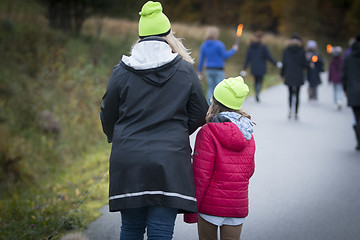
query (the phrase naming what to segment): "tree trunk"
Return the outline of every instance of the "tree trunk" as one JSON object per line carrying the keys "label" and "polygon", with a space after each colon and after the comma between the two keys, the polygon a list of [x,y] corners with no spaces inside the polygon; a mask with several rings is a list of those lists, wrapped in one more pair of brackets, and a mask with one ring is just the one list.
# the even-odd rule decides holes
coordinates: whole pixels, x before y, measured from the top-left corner
{"label": "tree trunk", "polygon": [[58,21],[59,3],[56,1],[49,1],[48,4],[48,12],[47,17],[49,21],[49,24],[50,28],[58,28],[59,26]]}
{"label": "tree trunk", "polygon": [[60,6],[60,28],[66,31],[70,31],[72,30],[71,15],[71,3],[67,1],[61,1]]}
{"label": "tree trunk", "polygon": [[74,4],[74,24],[75,24],[74,29],[76,34],[79,35],[84,21],[85,21],[86,17],[86,4],[82,1],[76,1],[72,4]]}

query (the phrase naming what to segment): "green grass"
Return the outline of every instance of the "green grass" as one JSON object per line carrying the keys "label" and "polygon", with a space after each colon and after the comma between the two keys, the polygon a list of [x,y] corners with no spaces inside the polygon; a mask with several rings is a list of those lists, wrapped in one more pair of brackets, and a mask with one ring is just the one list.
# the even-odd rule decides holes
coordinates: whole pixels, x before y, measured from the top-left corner
{"label": "green grass", "polygon": [[[108,146],[102,145],[78,158],[73,160],[73,164],[67,168],[61,168],[56,172],[43,178],[41,182],[33,183],[25,188],[21,187],[21,192],[15,191],[11,192],[10,196],[0,202],[0,239],[45,239],[53,233],[64,219],[70,213],[83,197],[86,193],[95,183],[108,167]],[[91,221],[100,215],[99,209],[108,202],[108,171],[104,176],[92,190],[88,196],[60,229],[59,233],[55,234],[53,239],[58,239],[62,233],[71,230],[83,229]]]}
{"label": "green grass", "polygon": [[[0,24],[0,49],[4,56],[0,60],[3,71],[0,71],[0,200],[0,239],[45,239],[50,235],[96,180],[108,168],[108,154],[110,145],[104,144],[106,139],[102,132],[99,116],[101,98],[105,90],[113,65],[117,64],[122,53],[121,44],[129,45],[128,40],[116,45],[107,40],[97,40],[87,36],[74,37],[43,27],[12,20],[10,28]],[[107,202],[108,197],[107,178],[105,177],[63,227],[57,236],[64,232],[84,228],[88,222],[95,219],[99,214],[97,210]],[[55,117],[61,127],[60,131],[53,133],[43,131],[44,121],[39,116],[44,109],[50,111]]]}

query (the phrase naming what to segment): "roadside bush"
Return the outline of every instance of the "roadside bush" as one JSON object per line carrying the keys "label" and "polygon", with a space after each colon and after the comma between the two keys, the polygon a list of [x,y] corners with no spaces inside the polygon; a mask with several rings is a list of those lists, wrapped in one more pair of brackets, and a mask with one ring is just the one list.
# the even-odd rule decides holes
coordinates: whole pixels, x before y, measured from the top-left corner
{"label": "roadside bush", "polygon": [[[4,70],[0,72],[0,132],[0,139],[1,143],[0,152],[0,166],[2,183],[0,189],[4,190],[16,183],[26,183],[41,179],[44,175],[56,170],[57,166],[65,167],[83,152],[99,144],[103,139],[99,118],[99,108],[102,95],[113,66],[118,62],[116,46],[90,37],[73,37],[62,33],[23,23],[11,23],[12,28],[0,27],[0,50],[5,55],[0,59],[0,63]],[[6,194],[6,191],[1,191],[0,195]]]}

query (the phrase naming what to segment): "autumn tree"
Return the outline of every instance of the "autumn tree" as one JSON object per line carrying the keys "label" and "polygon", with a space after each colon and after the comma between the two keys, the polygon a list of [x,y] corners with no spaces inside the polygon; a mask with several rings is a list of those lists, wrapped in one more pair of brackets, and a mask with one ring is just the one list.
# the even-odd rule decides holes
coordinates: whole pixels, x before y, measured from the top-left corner
{"label": "autumn tree", "polygon": [[272,8],[270,1],[266,0],[259,0],[255,1],[246,1],[243,5],[241,9],[240,16],[240,21],[243,23],[249,28],[253,30],[261,30],[268,31],[277,32],[278,22],[278,18],[275,14]]}
{"label": "autumn tree", "polygon": [[[183,22],[193,24],[209,24],[221,26],[234,27],[240,22],[244,24],[248,30],[261,30],[290,35],[293,32],[298,32],[303,35],[316,37],[319,36],[335,38],[346,38],[358,34],[360,23],[360,0],[244,0],[180,0],[176,1],[170,0],[161,0],[165,14],[173,21]],[[51,27],[79,33],[82,25],[86,18],[93,16],[110,16],[138,20],[139,16],[138,14],[146,0],[139,1],[127,0],[37,0],[47,7],[47,17]]]}
{"label": "autumn tree", "polygon": [[132,17],[137,14],[135,10],[139,7],[139,1],[124,0],[37,0],[46,7],[47,11],[45,14],[49,22],[49,27],[54,28],[61,29],[69,32],[80,33],[83,24],[86,19],[91,16],[109,16],[124,17],[128,18]]}
{"label": "autumn tree", "polygon": [[350,4],[349,8],[345,15],[345,20],[344,24],[346,28],[348,33],[349,33],[353,36],[360,34],[360,0],[352,0]]}

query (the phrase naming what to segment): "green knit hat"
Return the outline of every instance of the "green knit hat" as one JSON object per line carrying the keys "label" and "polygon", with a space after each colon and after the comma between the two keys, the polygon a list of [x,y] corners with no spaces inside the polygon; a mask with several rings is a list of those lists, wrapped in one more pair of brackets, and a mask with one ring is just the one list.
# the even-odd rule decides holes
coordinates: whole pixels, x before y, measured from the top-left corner
{"label": "green knit hat", "polygon": [[236,110],[240,109],[244,101],[246,96],[249,92],[249,88],[248,87],[244,82],[243,78],[239,76],[237,77],[225,79],[218,84],[215,88],[213,93],[215,100],[216,100],[228,108]]}
{"label": "green knit hat", "polygon": [[158,2],[148,1],[148,2],[144,4],[140,13],[139,13],[141,16],[139,22],[138,31],[139,29],[139,37],[142,38],[148,36],[164,36],[170,33],[171,27],[170,22],[166,15],[162,12],[162,6],[160,2]]}

